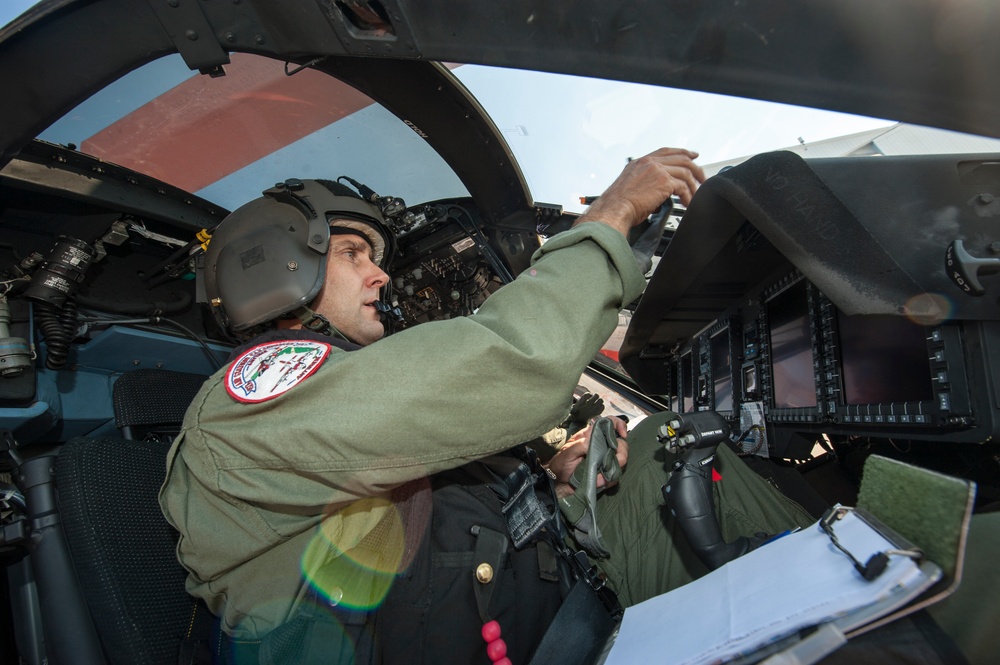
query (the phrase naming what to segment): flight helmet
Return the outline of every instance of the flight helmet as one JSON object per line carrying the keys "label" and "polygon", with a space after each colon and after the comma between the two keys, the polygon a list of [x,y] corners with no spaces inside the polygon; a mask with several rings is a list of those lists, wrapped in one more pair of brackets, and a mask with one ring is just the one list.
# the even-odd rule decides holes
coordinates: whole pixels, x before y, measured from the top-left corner
{"label": "flight helmet", "polygon": [[378,207],[362,199],[348,187],[334,181],[289,179],[263,192],[263,196],[235,209],[213,231],[201,272],[205,298],[218,324],[239,336],[255,333],[274,320],[291,315],[299,317],[308,328],[331,334],[329,323],[307,308],[324,284],[331,229],[333,233],[355,233],[365,238],[372,247],[372,260],[383,270],[391,259],[394,243]]}

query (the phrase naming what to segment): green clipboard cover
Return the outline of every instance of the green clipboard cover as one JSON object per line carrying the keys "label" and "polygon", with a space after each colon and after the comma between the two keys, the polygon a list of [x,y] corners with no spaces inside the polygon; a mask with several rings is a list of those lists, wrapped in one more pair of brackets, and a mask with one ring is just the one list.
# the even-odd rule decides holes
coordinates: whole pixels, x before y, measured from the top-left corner
{"label": "green clipboard cover", "polygon": [[942,571],[942,578],[914,602],[849,632],[848,637],[856,636],[936,603],[951,594],[960,584],[976,487],[973,482],[949,476],[878,455],[871,455],[865,464],[857,504],[903,538],[923,550],[928,560],[935,563]]}

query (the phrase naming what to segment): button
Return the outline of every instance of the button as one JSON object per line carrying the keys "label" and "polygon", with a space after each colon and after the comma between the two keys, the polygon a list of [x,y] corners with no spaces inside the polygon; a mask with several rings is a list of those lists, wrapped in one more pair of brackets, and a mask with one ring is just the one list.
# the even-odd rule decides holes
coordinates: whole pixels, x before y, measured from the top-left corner
{"label": "button", "polygon": [[947,373],[946,371],[939,371],[936,376],[937,382],[944,384],[948,382]]}
{"label": "button", "polygon": [[942,411],[950,411],[950,392],[942,392],[938,394],[938,399],[939,409]]}
{"label": "button", "polygon": [[907,414],[904,414],[899,416],[900,420],[901,423],[905,423],[907,424],[911,422],[911,416]]}
{"label": "button", "polygon": [[870,415],[867,415],[863,416],[863,422],[867,423],[871,423],[872,421],[872,416]]}
{"label": "button", "polygon": [[894,415],[887,415],[886,418],[886,422],[891,423],[896,423],[898,418]]}
{"label": "button", "polygon": [[477,581],[483,584],[487,584],[492,581],[494,573],[492,566],[487,563],[481,563],[476,569],[475,573]]}
{"label": "button", "polygon": [[923,414],[918,414],[914,416],[914,422],[920,424],[926,424],[927,422],[927,416]]}

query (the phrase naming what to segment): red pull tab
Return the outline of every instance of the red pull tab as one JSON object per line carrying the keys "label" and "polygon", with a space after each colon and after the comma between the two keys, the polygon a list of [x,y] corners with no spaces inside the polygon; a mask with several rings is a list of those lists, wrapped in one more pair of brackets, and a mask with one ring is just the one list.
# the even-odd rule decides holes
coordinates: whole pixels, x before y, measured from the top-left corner
{"label": "red pull tab", "polygon": [[487,645],[487,654],[493,663],[493,665],[512,665],[510,659],[506,657],[507,648],[505,643],[501,636],[501,629],[499,624],[495,619],[483,625],[482,636]]}

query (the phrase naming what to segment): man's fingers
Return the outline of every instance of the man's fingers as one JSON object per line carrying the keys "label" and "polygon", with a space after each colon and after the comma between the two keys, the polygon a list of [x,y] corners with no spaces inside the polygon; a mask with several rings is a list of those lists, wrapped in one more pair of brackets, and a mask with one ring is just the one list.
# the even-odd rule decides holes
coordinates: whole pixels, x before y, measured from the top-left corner
{"label": "man's fingers", "polygon": [[674,155],[684,155],[692,160],[697,159],[700,153],[686,149],[681,148],[663,147],[653,152],[648,156],[664,157]]}
{"label": "man's fingers", "polygon": [[704,178],[702,173],[699,180],[699,174],[688,168],[680,167],[669,167],[670,174],[674,181],[673,194],[677,196],[685,206],[689,205],[691,200]]}
{"label": "man's fingers", "polygon": [[674,177],[673,195],[676,195],[684,206],[688,206],[697,190],[698,183],[680,173],[680,177]]}
{"label": "man's fingers", "polygon": [[704,172],[693,160],[699,156],[696,152],[678,148],[662,148],[627,164],[620,176],[576,222],[596,221],[604,223],[627,235],[629,229],[643,221],[672,195],[676,195],[686,205],[690,202],[699,185],[705,178]]}
{"label": "man's fingers", "polygon": [[614,426],[619,438],[626,438],[628,432],[627,427],[627,423],[621,418],[613,416],[609,416],[609,419],[613,422]]}
{"label": "man's fingers", "polygon": [[619,437],[618,444],[618,449],[616,452],[616,458],[620,467],[624,469],[628,461],[628,457],[629,449],[627,440]]}
{"label": "man's fingers", "polygon": [[669,194],[677,195],[686,206],[705,178],[704,171],[693,160],[698,154],[690,151],[675,149],[664,149],[634,161],[637,169],[646,169],[650,172],[642,174],[648,179],[649,187],[654,191],[663,191],[664,195],[659,201],[665,200]]}

